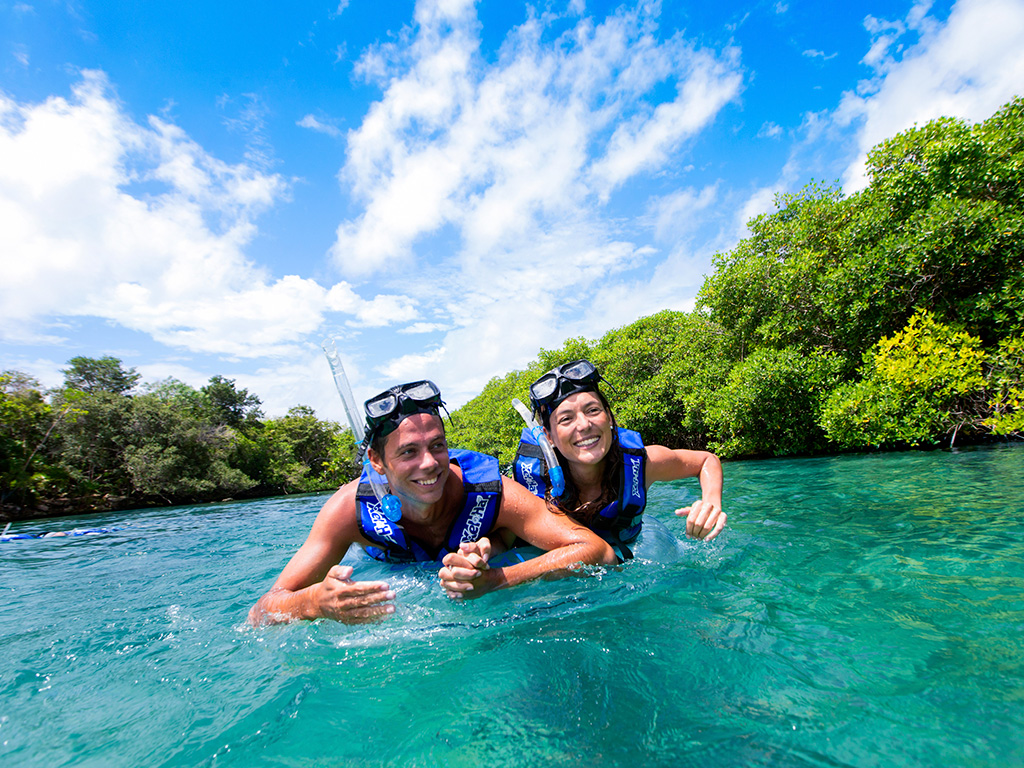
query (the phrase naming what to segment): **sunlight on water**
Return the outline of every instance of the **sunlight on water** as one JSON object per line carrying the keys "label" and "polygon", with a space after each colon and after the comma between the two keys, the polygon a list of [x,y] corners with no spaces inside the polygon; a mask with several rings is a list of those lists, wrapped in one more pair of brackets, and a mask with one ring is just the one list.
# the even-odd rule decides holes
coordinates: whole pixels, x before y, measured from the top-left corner
{"label": "sunlight on water", "polygon": [[[7,766],[394,765],[715,766],[1013,765],[1024,761],[1024,446],[980,450],[732,463],[726,465],[727,531],[713,544],[663,542],[656,555],[589,578],[534,584],[465,604],[452,604],[439,594],[433,569],[358,564],[365,578],[387,577],[400,595],[396,615],[384,623],[356,628],[324,622],[251,630],[244,615],[305,537],[323,495],[177,508],[16,525],[21,532],[103,526],[120,529],[94,536],[0,542],[0,764]],[[678,537],[685,525],[670,512],[694,497],[694,483],[655,487],[650,510]]]}

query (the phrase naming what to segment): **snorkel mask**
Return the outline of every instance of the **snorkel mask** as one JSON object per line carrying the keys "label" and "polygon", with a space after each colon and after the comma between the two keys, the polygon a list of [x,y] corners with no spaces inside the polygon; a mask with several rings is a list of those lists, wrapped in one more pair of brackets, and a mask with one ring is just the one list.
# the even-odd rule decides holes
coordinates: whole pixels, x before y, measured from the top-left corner
{"label": "snorkel mask", "polygon": [[587,360],[576,360],[555,368],[538,378],[529,388],[530,400],[534,410],[546,420],[557,406],[568,397],[579,392],[598,391],[597,383],[603,380],[595,366]]}
{"label": "snorkel mask", "polygon": [[395,430],[406,417],[421,413],[439,414],[439,408],[444,407],[439,390],[435,384],[427,379],[393,387],[367,400],[364,405],[367,425],[365,445],[369,446],[376,438],[386,436]]}

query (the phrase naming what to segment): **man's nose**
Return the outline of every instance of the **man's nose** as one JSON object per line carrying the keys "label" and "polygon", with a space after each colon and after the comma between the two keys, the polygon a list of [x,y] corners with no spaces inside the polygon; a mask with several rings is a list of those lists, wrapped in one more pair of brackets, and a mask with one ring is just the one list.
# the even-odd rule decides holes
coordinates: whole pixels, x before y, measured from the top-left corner
{"label": "man's nose", "polygon": [[439,461],[432,451],[428,450],[423,452],[420,464],[421,468],[427,469],[435,467],[439,465]]}

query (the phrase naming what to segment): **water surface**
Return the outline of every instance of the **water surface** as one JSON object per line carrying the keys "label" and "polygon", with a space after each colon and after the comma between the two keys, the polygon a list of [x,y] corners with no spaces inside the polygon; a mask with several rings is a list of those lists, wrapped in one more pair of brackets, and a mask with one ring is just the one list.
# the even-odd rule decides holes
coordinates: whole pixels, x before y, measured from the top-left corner
{"label": "water surface", "polygon": [[[412,568],[387,575],[400,595],[394,618],[361,628],[319,621],[253,630],[244,624],[245,614],[302,542],[325,495],[131,512],[16,525],[15,531],[102,526],[121,528],[102,535],[0,542],[0,764],[15,766],[324,766],[351,765],[756,766],[1021,765],[1024,759],[1024,447],[733,463],[726,464],[727,531],[711,544],[684,541],[670,562],[639,561],[589,579],[536,584],[453,605],[439,593],[432,570]],[[649,510],[681,538],[685,527],[670,512],[695,497],[690,481],[655,487]]]}

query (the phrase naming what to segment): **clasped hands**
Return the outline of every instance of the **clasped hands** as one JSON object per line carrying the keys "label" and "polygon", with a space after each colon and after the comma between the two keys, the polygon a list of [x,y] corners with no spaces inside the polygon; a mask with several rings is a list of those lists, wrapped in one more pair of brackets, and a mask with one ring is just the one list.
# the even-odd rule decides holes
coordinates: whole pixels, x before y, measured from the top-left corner
{"label": "clasped hands", "polygon": [[481,596],[491,590],[491,582],[487,576],[490,569],[488,562],[491,555],[491,543],[486,537],[477,541],[461,543],[458,551],[447,554],[442,561],[443,567],[439,572],[439,581],[448,596],[453,599],[468,599]]}

